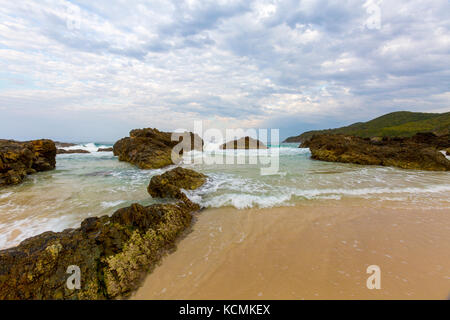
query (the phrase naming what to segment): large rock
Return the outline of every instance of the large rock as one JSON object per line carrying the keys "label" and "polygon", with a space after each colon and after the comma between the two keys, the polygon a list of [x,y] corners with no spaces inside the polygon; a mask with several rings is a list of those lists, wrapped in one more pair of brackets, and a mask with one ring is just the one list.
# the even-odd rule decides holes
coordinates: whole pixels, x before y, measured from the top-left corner
{"label": "large rock", "polygon": [[313,159],[335,162],[354,163],[358,164],[371,165],[393,166],[408,169],[414,169],[444,171],[450,170],[450,162],[439,150],[449,145],[449,135],[438,137],[433,134],[419,134],[411,138],[399,138],[365,139],[353,136],[335,135],[316,135],[300,146],[310,148]]}
{"label": "large rock", "polygon": [[[172,133],[166,132],[162,132],[156,129],[147,128],[145,129],[137,129],[130,131],[130,137],[123,138],[115,143],[113,147],[114,155],[118,156],[120,161],[124,161],[132,163],[142,169],[154,169],[164,167],[168,165],[174,164],[172,157],[172,150],[181,140],[185,151],[189,151],[193,149],[199,150],[203,150],[203,141],[198,135],[191,133],[187,133],[182,137],[177,141],[171,141]],[[183,150],[178,150],[177,155],[181,154]],[[184,139],[184,136],[190,137],[190,139]]]}
{"label": "large rock", "polygon": [[247,136],[248,137],[244,137],[237,140],[230,141],[220,146],[220,149],[267,149],[266,145],[260,141]]}
{"label": "large rock", "polygon": [[179,199],[190,205],[196,205],[191,203],[181,189],[190,190],[194,190],[202,186],[206,182],[207,176],[192,170],[178,167],[160,175],[154,176],[151,180],[147,190],[152,197]]}
{"label": "large rock", "polygon": [[70,150],[62,149],[57,149],[57,154],[74,154],[79,153],[86,154],[90,153],[89,151],[81,149],[68,149]]}
{"label": "large rock", "polygon": [[[85,219],[77,229],[68,229],[58,233],[48,232],[25,240],[18,247],[0,251],[0,299],[109,299],[127,295],[138,286],[146,271],[155,266],[165,251],[173,246],[178,235],[191,224],[191,209],[181,202],[177,204],[152,205],[146,207],[136,204],[118,210],[110,217],[106,216]],[[81,283],[80,289],[70,290],[66,284],[69,275],[66,271],[70,265],[80,267]]]}
{"label": "large rock", "polygon": [[[160,176],[159,183],[155,189],[149,189],[149,193],[157,192],[160,197],[176,198],[182,200],[175,203],[146,206],[135,204],[118,210],[111,216],[94,217],[85,219],[77,229],[68,229],[58,233],[48,232],[25,240],[18,247],[0,251],[0,299],[109,299],[127,296],[138,287],[146,273],[156,266],[163,255],[174,246],[179,235],[190,226],[192,215],[200,207],[174,191],[176,187],[181,194],[180,187],[194,189],[204,183],[206,177],[191,170],[177,168]],[[69,266],[76,266],[80,267],[81,283],[80,289],[70,290],[66,284],[69,276],[67,272]],[[164,186],[169,187],[171,191],[164,191]]]}
{"label": "large rock", "polygon": [[43,139],[37,140],[22,142],[11,140],[0,140],[0,186],[11,185],[18,184],[22,182],[26,175],[41,171],[47,171],[55,168],[56,160],[55,162],[56,150],[54,142],[50,140]]}

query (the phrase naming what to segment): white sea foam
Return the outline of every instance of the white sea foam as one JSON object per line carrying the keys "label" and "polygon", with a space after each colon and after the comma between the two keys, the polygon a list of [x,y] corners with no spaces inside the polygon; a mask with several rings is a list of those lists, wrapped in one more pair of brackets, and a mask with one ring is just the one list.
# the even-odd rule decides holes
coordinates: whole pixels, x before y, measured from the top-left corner
{"label": "white sea foam", "polygon": [[104,208],[108,208],[115,207],[125,202],[125,200],[119,200],[117,201],[103,201],[101,204],[102,207]]}
{"label": "white sea foam", "polygon": [[50,230],[55,232],[59,232],[71,227],[78,227],[80,223],[77,219],[73,219],[68,216],[62,216],[64,217],[40,218],[32,217],[18,220],[5,224],[6,223],[0,224],[0,230],[5,230],[0,233],[0,249],[4,249],[15,246],[24,240],[31,237]]}
{"label": "white sea foam", "polygon": [[64,147],[60,149],[70,150],[74,150],[79,149],[88,151],[92,153],[97,153],[97,150],[101,148],[107,148],[112,146],[110,145],[98,145],[94,143],[90,142],[90,143],[83,144],[79,144],[74,146],[68,147]]}
{"label": "white sea foam", "polygon": [[8,193],[0,194],[0,199],[3,199],[8,197],[14,193],[12,192],[6,192]]}
{"label": "white sea foam", "polygon": [[438,194],[450,192],[450,185],[435,185],[419,187],[380,187],[358,188],[354,187],[344,188],[303,188],[269,184],[255,179],[239,177],[232,174],[217,173],[209,174],[210,177],[205,185],[199,189],[194,191],[186,191],[186,193],[191,200],[207,207],[233,206],[239,209],[257,207],[263,208],[267,207],[292,205],[296,201],[303,199],[318,199],[339,200],[343,197],[377,198],[396,199],[414,198],[422,194]]}

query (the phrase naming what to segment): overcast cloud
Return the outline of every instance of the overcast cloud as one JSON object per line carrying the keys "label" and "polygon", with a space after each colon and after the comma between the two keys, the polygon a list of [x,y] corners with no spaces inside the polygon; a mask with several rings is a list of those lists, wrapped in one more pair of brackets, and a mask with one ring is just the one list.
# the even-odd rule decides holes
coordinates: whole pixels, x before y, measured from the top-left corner
{"label": "overcast cloud", "polygon": [[0,0],[0,138],[24,139],[44,137],[62,140],[85,141],[114,141],[137,127],[155,127],[166,130],[181,128],[192,129],[194,120],[205,120],[205,126],[256,128],[280,128],[282,137],[297,134],[309,129],[333,127],[369,119],[391,111],[404,110],[430,112],[450,111],[450,2],[446,0],[424,1],[320,1],[216,1],[146,1],[104,0],[60,1],[56,0],[22,1]]}

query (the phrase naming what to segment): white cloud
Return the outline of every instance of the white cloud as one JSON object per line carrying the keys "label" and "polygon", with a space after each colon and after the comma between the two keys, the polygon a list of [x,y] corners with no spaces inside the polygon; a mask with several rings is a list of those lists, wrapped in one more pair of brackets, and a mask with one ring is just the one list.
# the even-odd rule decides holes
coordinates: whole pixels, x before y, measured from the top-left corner
{"label": "white cloud", "polygon": [[[448,1],[440,0],[429,3],[418,1],[384,1],[380,3],[382,22],[379,30],[370,30],[365,27],[367,12],[361,1],[195,1],[97,1],[30,1],[24,2],[0,0],[0,108],[2,112],[0,131],[1,136],[30,136],[23,127],[11,125],[11,120],[39,117],[43,132],[55,122],[66,120],[66,128],[77,128],[80,119],[100,117],[87,131],[95,138],[114,139],[123,136],[122,127],[154,126],[164,129],[174,129],[194,120],[202,119],[242,126],[258,126],[287,115],[320,123],[320,117],[339,120],[362,120],[390,111],[402,109],[427,111],[450,110],[448,90],[450,86],[450,22],[447,17],[450,7]],[[107,128],[122,128],[111,135]],[[64,137],[66,133],[58,131],[53,135]]]}

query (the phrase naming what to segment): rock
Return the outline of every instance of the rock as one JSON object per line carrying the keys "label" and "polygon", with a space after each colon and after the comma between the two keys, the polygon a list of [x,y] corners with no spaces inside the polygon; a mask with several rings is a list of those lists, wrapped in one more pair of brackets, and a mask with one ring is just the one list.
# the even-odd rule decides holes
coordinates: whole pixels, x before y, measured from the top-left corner
{"label": "rock", "polygon": [[335,162],[351,163],[371,165],[393,166],[408,169],[413,169],[443,171],[450,171],[450,161],[437,149],[450,143],[448,135],[439,137],[432,134],[419,134],[411,138],[386,138],[374,140],[352,136],[336,135],[325,134],[313,136],[310,140],[305,142],[300,146],[310,148],[313,159]]}
{"label": "rock", "polygon": [[63,149],[57,149],[57,154],[70,154],[81,153],[85,154],[90,153],[89,151],[81,149],[71,149],[67,150]]}
{"label": "rock", "polygon": [[56,150],[54,142],[50,140],[43,139],[37,140],[22,142],[11,140],[0,140],[0,186],[20,184],[27,175],[37,172],[50,170],[55,168],[56,160],[55,162]]}
{"label": "rock", "polygon": [[113,150],[113,148],[111,147],[107,148],[98,148],[97,152],[112,152]]}
{"label": "rock", "polygon": [[429,132],[424,132],[426,133],[418,133],[412,137],[410,138],[401,138],[396,140],[405,143],[409,143],[410,141],[414,143],[420,144],[424,144],[428,146],[433,147],[437,149],[441,149],[450,147],[450,136],[449,134],[445,135],[442,135],[438,136],[433,133]]}
{"label": "rock", "polygon": [[207,176],[192,170],[178,167],[159,175],[153,176],[147,189],[152,197],[180,199],[189,205],[194,205],[180,189],[194,190],[202,186],[206,182]]}
{"label": "rock", "polygon": [[450,156],[450,148],[447,148],[446,151],[446,155],[449,156]]}
{"label": "rock", "polygon": [[267,149],[266,145],[264,144],[260,141],[247,136],[248,137],[244,137],[237,140],[230,141],[220,146],[220,149]]}
{"label": "rock", "polygon": [[[160,204],[145,207],[137,204],[117,210],[111,217],[105,216],[85,219],[77,229],[68,229],[58,233],[47,232],[23,241],[19,246],[0,251],[0,299],[110,299],[126,296],[136,289],[147,271],[153,268],[167,250],[173,247],[178,236],[190,225],[192,209],[180,202],[176,204]],[[80,267],[81,285],[80,290],[71,290],[65,285],[70,274],[66,273],[70,265]]]}
{"label": "rock", "polygon": [[57,148],[63,148],[70,147],[78,145],[73,143],[68,143],[56,141],[54,142]]}
{"label": "rock", "polygon": [[[113,147],[114,156],[118,156],[119,161],[125,161],[133,164],[142,169],[154,169],[164,167],[175,163],[172,160],[172,149],[179,144],[179,141],[171,141],[172,133],[166,132],[162,132],[156,129],[147,128],[145,129],[137,129],[130,131],[130,137],[123,138],[115,143]],[[203,141],[198,135],[190,133],[185,133],[181,139],[182,143],[180,146],[185,147],[185,151],[189,151],[193,149],[198,150],[203,150]],[[177,156],[182,152],[181,148],[176,152]],[[187,135],[191,139],[184,139]],[[197,143],[191,145],[191,142]]]}
{"label": "rock", "polygon": [[[25,240],[16,247],[0,251],[0,300],[7,299],[113,299],[127,296],[137,289],[147,272],[151,271],[168,251],[174,247],[178,237],[190,226],[193,212],[199,209],[198,205],[192,203],[186,196],[179,198],[180,188],[195,189],[204,183],[206,176],[188,169],[176,168],[152,179],[155,189],[149,187],[152,193],[157,192],[158,196],[175,198],[183,200],[175,203],[146,206],[136,204],[117,210],[112,216],[92,217],[83,220],[80,227],[76,229],[67,229],[59,233],[47,232]],[[81,289],[72,290],[67,287],[67,280],[72,275],[67,272],[69,266],[78,266],[80,271]],[[173,193],[176,187],[179,193]],[[165,191],[167,186],[171,190]]]}

